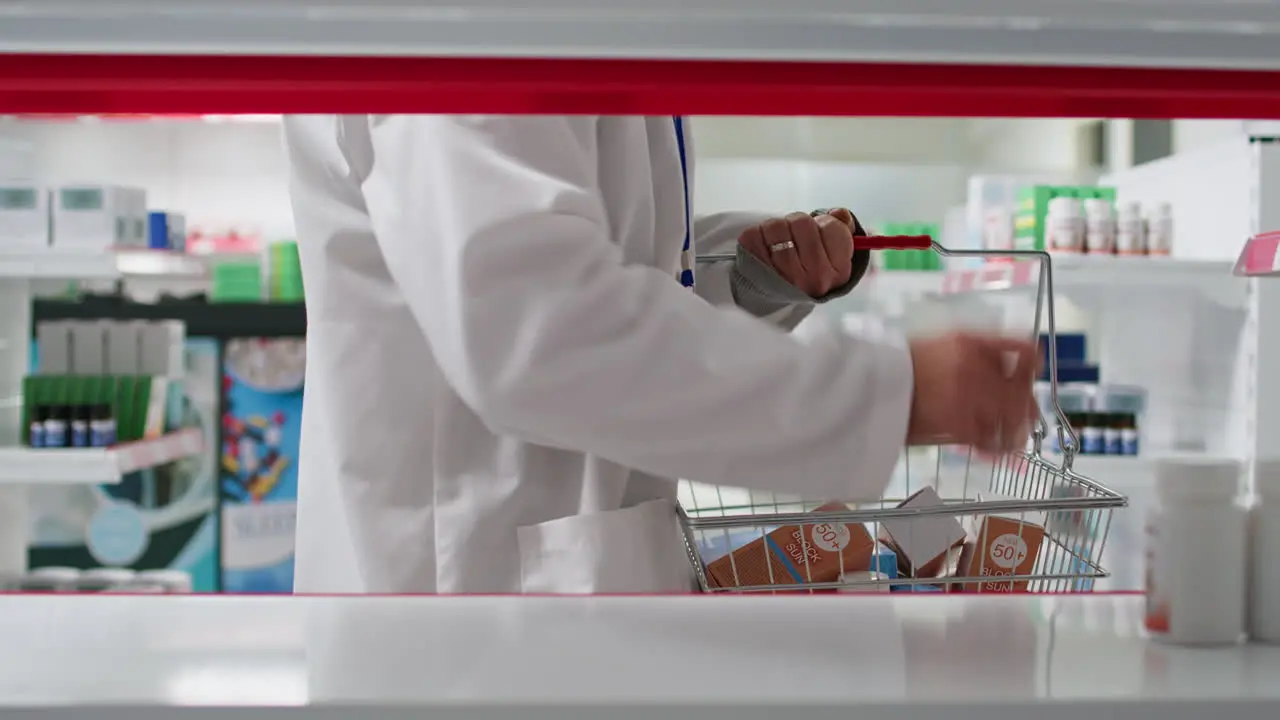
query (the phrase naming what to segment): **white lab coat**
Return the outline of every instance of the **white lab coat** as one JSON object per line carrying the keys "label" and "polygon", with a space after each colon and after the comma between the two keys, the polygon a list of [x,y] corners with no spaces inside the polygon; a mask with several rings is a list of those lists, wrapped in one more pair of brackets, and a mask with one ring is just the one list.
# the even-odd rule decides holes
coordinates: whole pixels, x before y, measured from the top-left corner
{"label": "white lab coat", "polygon": [[[697,295],[678,284],[687,214],[680,154],[671,117],[593,117],[299,116],[285,120],[293,205],[307,290],[308,356],[300,470],[295,591],[302,592],[581,593],[669,592],[690,590],[690,572],[674,513],[675,478],[792,493],[815,499],[877,496],[891,476],[905,433],[913,383],[909,353],[891,336],[796,338],[734,307],[733,261],[697,269]],[[760,216],[726,215],[699,219],[693,228],[697,252],[732,249],[739,233]],[[739,302],[790,327],[809,309],[771,306],[744,291]]]}

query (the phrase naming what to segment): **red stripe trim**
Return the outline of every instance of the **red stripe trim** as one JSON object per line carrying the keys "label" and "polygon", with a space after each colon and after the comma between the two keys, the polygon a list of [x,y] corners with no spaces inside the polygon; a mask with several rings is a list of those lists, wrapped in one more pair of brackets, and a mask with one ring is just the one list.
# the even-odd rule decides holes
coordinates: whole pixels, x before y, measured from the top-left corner
{"label": "red stripe trim", "polygon": [[0,113],[158,113],[419,112],[943,116],[1168,117],[1280,118],[1280,71],[1257,71],[748,61],[386,58],[70,55],[0,54]]}

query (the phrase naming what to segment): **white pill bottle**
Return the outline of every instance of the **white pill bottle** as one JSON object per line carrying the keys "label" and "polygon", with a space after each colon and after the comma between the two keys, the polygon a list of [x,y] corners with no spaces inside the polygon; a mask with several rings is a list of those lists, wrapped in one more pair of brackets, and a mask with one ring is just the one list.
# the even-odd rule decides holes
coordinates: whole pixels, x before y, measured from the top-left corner
{"label": "white pill bottle", "polygon": [[1147,224],[1147,246],[1148,254],[1153,255],[1167,256],[1172,253],[1174,225],[1172,206],[1168,203],[1158,203],[1151,211]]}
{"label": "white pill bottle", "polygon": [[1084,201],[1085,231],[1085,243],[1086,251],[1091,254],[1112,254],[1116,252],[1116,217],[1115,210],[1110,201],[1098,198],[1089,198]]}
{"label": "white pill bottle", "polygon": [[1249,556],[1249,636],[1251,640],[1269,643],[1280,643],[1280,459],[1258,461],[1255,467],[1255,499],[1250,511]]}
{"label": "white pill bottle", "polygon": [[1053,197],[1048,204],[1045,223],[1045,243],[1047,251],[1064,254],[1077,253],[1084,251],[1085,224],[1080,201],[1075,197]]}
{"label": "white pill bottle", "polygon": [[1145,627],[1153,639],[1180,645],[1228,645],[1240,642],[1245,629],[1246,585],[1246,537],[1247,511],[1241,499],[1241,462],[1230,459],[1185,459],[1167,458],[1156,462],[1156,489],[1158,505],[1147,518]]}
{"label": "white pill bottle", "polygon": [[1119,206],[1117,215],[1115,251],[1118,255],[1141,255],[1147,253],[1146,232],[1146,224],[1142,215],[1141,205],[1134,202],[1125,202]]}

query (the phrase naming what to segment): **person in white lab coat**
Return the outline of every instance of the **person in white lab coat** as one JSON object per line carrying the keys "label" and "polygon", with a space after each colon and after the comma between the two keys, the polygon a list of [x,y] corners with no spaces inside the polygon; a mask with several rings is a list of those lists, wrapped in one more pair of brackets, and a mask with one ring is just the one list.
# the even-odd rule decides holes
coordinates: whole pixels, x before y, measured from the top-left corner
{"label": "person in white lab coat", "polygon": [[[816,303],[849,290],[867,266],[866,253],[854,253],[856,221],[846,211],[778,218],[742,213],[691,218],[693,151],[687,120],[667,116],[288,116],[285,130],[308,315],[307,364],[299,478],[295,593],[608,593],[689,591],[692,579],[675,515],[676,478],[796,494],[816,500],[867,498],[883,492],[905,442],[947,437],[994,451],[1022,447],[1028,426],[1036,348],[1018,339],[956,335],[905,343],[889,335],[787,334]],[[735,249],[737,259],[695,268],[695,255]]]}

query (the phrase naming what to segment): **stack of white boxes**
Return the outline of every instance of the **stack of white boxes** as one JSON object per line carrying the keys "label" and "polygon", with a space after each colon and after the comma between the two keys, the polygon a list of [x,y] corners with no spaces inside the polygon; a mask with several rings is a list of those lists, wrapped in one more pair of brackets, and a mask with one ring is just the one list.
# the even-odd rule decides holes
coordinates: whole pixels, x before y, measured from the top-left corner
{"label": "stack of white boxes", "polygon": [[105,252],[115,247],[142,248],[147,247],[147,208],[146,193],[144,189],[101,185],[76,185],[59,187],[52,190],[51,235],[52,250],[79,253],[94,253]]}
{"label": "stack of white boxes", "polygon": [[145,190],[113,186],[89,185],[67,186],[49,189],[29,181],[5,181],[0,178],[0,253],[29,253],[50,251],[83,254],[103,253],[117,247],[142,248],[147,247],[147,214]]}
{"label": "stack of white boxes", "polygon": [[23,254],[51,251],[85,254],[103,253],[115,247],[146,248],[148,243],[148,217],[146,191],[142,189],[91,183],[51,187],[36,180],[35,150],[28,142],[0,137],[0,253]]}
{"label": "stack of white boxes", "polygon": [[88,321],[46,321],[37,324],[37,342],[40,374],[105,375],[146,375],[171,379],[184,377],[185,371],[185,325],[180,321],[132,321],[92,320]]}
{"label": "stack of white boxes", "polygon": [[49,243],[49,216],[47,192],[34,183],[34,150],[30,145],[16,140],[0,138],[0,253],[30,252],[45,249]]}
{"label": "stack of white boxes", "polygon": [[142,375],[151,377],[150,403],[147,409],[144,437],[157,437],[165,432],[167,418],[178,416],[182,401],[181,383],[185,373],[185,323],[175,320],[137,321],[89,320],[41,322],[37,325],[38,373],[44,375]]}

